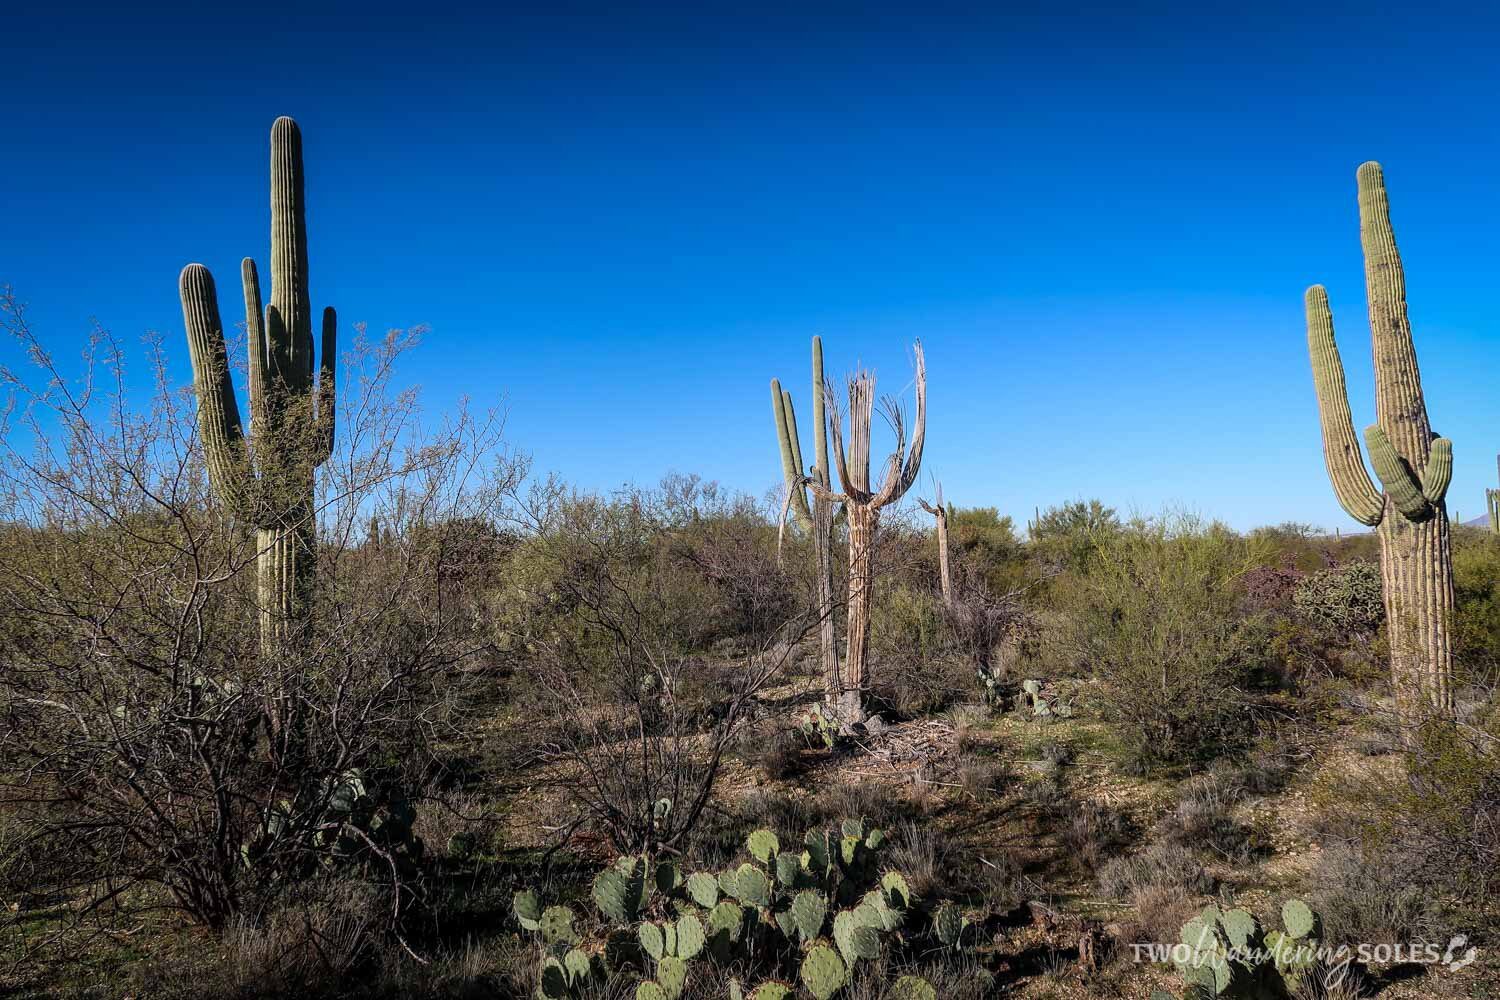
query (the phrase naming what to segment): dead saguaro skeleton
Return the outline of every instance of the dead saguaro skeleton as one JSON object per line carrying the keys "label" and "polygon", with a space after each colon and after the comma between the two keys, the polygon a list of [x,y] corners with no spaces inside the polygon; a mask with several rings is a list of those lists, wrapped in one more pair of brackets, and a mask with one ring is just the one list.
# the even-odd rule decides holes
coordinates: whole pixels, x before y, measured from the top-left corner
{"label": "dead saguaro skeleton", "polygon": [[953,602],[953,593],[949,557],[947,513],[943,498],[941,483],[935,485],[935,504],[930,504],[924,499],[918,498],[917,502],[922,509],[935,518],[941,590],[944,603],[951,606]]}
{"label": "dead saguaro skeleton", "polygon": [[[859,369],[847,381],[849,428],[847,449],[842,429],[843,419],[834,386],[825,380],[823,390],[832,440],[832,455],[842,491],[834,493],[828,485],[809,476],[799,476],[798,487],[805,486],[815,498],[844,506],[848,527],[847,649],[835,692],[831,684],[825,696],[827,711],[846,727],[865,721],[864,695],[868,686],[867,650],[870,627],[870,605],[873,592],[873,546],[881,509],[899,500],[913,484],[919,472],[925,437],[926,370],[920,341],[915,346],[915,417],[908,446],[905,414],[899,401],[890,395],[881,400],[881,409],[896,435],[896,446],[886,462],[884,475],[878,487],[872,487],[870,471],[871,433],[876,401],[874,373]],[[782,518],[793,501],[790,490]]]}

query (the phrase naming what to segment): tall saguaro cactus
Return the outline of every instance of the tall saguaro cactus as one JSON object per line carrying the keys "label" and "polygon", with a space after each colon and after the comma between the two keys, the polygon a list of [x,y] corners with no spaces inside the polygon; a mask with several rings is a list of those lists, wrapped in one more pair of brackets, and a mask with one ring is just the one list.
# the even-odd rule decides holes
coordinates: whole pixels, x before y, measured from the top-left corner
{"label": "tall saguaro cactus", "polygon": [[[792,394],[782,389],[778,379],[771,380],[772,404],[789,501],[799,524],[811,540],[815,551],[820,664],[829,698],[835,697],[841,688],[834,616],[832,544],[834,505],[826,496],[832,491],[828,458],[828,431],[825,416],[823,354],[821,337],[814,337],[812,343],[812,390],[815,458],[816,464],[810,468],[804,465]],[[821,492],[814,494],[810,504],[803,483],[804,476],[821,486]]]}
{"label": "tall saguaro cactus", "polygon": [[1407,311],[1403,269],[1392,231],[1381,165],[1369,161],[1358,169],[1358,197],[1376,383],[1377,422],[1366,429],[1364,437],[1381,489],[1368,476],[1353,428],[1343,368],[1335,340],[1326,290],[1319,284],[1307,289],[1306,304],[1309,349],[1320,413],[1325,460],[1334,491],[1342,507],[1359,522],[1376,528],[1381,544],[1381,564],[1393,683],[1401,709],[1411,715],[1426,710],[1452,712],[1452,659],[1450,629],[1454,600],[1449,524],[1444,498],[1452,477],[1452,445],[1448,439],[1435,436],[1430,428]]}
{"label": "tall saguaro cactus", "polygon": [[277,118],[271,130],[271,301],[262,314],[260,284],[253,259],[241,262],[247,329],[250,436],[246,438],[228,368],[222,322],[212,275],[202,264],[190,264],[181,273],[180,290],[198,401],[199,430],[204,444],[211,486],[233,516],[257,527],[257,571],[261,650],[275,656],[293,649],[310,625],[315,550],[314,473],[331,453],[335,429],[336,314],[330,306],[322,314],[320,365],[315,375],[308,269],[301,131],[290,117]]}
{"label": "tall saguaro cactus", "polygon": [[897,436],[896,447],[887,460],[884,476],[878,487],[871,487],[870,466],[871,430],[875,400],[875,378],[872,372],[858,371],[848,380],[849,438],[846,450],[839,405],[832,385],[825,381],[823,389],[833,441],[832,453],[842,492],[834,493],[828,485],[807,476],[800,480],[815,497],[844,506],[848,524],[848,554],[847,647],[837,692],[828,692],[829,707],[845,726],[865,720],[864,693],[868,685],[867,649],[870,626],[870,605],[873,589],[873,544],[881,510],[904,495],[918,476],[925,438],[925,363],[921,345],[915,344],[915,418],[909,449],[907,445],[905,421],[900,405],[890,396],[881,404]]}

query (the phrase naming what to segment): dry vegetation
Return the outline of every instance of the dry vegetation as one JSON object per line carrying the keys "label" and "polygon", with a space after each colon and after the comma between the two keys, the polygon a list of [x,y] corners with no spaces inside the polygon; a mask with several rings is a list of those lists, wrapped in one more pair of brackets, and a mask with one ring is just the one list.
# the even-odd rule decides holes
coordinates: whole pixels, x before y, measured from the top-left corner
{"label": "dry vegetation", "polygon": [[[1243,535],[1181,515],[1124,521],[1098,502],[1046,510],[1024,538],[990,509],[948,511],[954,599],[943,602],[931,518],[909,510],[882,525],[872,563],[870,724],[826,741],[804,721],[822,697],[815,563],[795,533],[778,557],[777,509],[689,477],[603,497],[532,479],[485,421],[465,417],[423,430],[412,397],[387,389],[401,338],[368,345],[362,402],[345,407],[344,441],[319,482],[319,638],[298,660],[302,709],[317,721],[288,765],[258,721],[284,670],[257,650],[250,550],[208,494],[189,407],[168,389],[139,417],[103,386],[90,400],[61,397],[49,378],[7,433],[3,606],[3,801],[0,817],[3,987],[22,996],[530,996],[538,985],[543,951],[512,910],[517,890],[573,906],[584,940],[604,932],[589,885],[621,853],[644,853],[694,872],[739,865],[751,830],[775,830],[784,844],[853,816],[887,833],[879,864],[902,872],[918,902],[905,937],[859,965],[841,997],[886,997],[900,974],[919,973],[944,997],[1144,996],[1181,985],[1171,966],[1132,961],[1130,943],[1176,941],[1180,927],[1212,900],[1245,907],[1270,922],[1286,897],[1306,897],[1320,913],[1327,942],[1410,944],[1468,934],[1480,958],[1461,971],[1394,961],[1355,963],[1343,987],[1385,997],[1476,996],[1492,978],[1500,786],[1491,683],[1500,654],[1500,538],[1457,531],[1460,725],[1404,732],[1391,710],[1371,537],[1327,538],[1292,525]],[[776,970],[746,957],[695,962],[683,996],[721,996],[727,975],[755,980]],[[626,963],[578,995],[631,996],[648,969]],[[962,948],[929,947],[944,902],[970,921]],[[57,424],[74,434],[60,454],[33,450]]]}

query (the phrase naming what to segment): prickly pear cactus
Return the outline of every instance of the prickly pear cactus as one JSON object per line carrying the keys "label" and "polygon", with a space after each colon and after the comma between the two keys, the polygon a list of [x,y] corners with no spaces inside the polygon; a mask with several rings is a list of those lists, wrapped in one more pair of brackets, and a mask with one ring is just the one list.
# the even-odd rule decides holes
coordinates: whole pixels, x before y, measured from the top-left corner
{"label": "prickly pear cactus", "polygon": [[828,1000],[847,982],[847,969],[844,962],[835,951],[821,943],[810,950],[801,965],[800,978],[817,1000]]}

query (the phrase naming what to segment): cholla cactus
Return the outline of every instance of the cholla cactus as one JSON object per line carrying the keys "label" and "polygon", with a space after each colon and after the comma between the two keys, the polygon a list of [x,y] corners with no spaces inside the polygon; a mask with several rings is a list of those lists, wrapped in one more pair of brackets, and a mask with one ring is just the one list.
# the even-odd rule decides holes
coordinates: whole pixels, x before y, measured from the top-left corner
{"label": "cholla cactus", "polygon": [[1433,434],[1428,418],[1407,311],[1403,269],[1392,232],[1383,175],[1379,164],[1370,161],[1358,170],[1359,207],[1371,330],[1373,335],[1377,422],[1366,429],[1364,437],[1382,489],[1375,486],[1365,468],[1354,430],[1325,288],[1315,284],[1306,293],[1308,340],[1321,421],[1325,461],[1339,503],[1354,519],[1375,528],[1381,541],[1383,592],[1389,630],[1393,687],[1405,711],[1414,712],[1423,704],[1444,714],[1452,711],[1452,659],[1450,628],[1454,599],[1448,518],[1444,498],[1452,476],[1452,442]]}
{"label": "cholla cactus", "polygon": [[274,656],[296,649],[310,624],[315,555],[313,493],[315,469],[330,456],[335,430],[336,313],[329,307],[322,314],[320,363],[315,367],[309,287],[301,133],[292,118],[277,118],[271,133],[271,301],[262,314],[260,284],[253,259],[244,258],[242,268],[248,348],[248,377],[251,435],[247,442],[228,368],[222,322],[212,275],[202,264],[190,264],[181,273],[180,290],[198,401],[198,419],[212,488],[234,517],[257,527],[257,571],[262,650]]}

